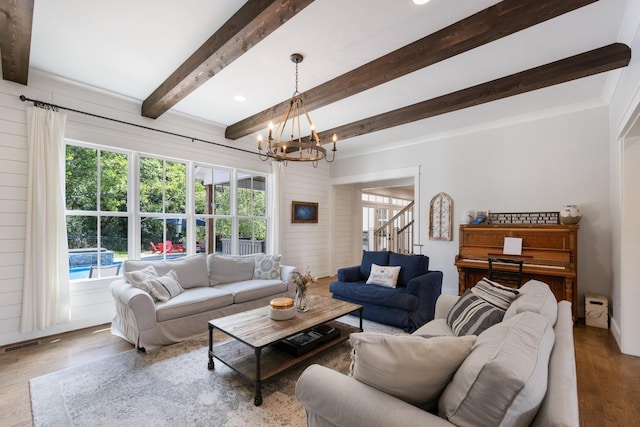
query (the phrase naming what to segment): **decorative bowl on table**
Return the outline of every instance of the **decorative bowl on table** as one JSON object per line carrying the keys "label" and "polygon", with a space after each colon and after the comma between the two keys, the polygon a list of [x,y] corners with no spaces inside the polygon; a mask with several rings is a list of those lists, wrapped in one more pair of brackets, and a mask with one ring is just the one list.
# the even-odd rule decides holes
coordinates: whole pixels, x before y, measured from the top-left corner
{"label": "decorative bowl on table", "polygon": [[271,319],[276,320],[288,320],[294,317],[296,311],[294,305],[294,301],[292,298],[284,297],[278,297],[280,298],[275,298],[270,301],[270,311]]}

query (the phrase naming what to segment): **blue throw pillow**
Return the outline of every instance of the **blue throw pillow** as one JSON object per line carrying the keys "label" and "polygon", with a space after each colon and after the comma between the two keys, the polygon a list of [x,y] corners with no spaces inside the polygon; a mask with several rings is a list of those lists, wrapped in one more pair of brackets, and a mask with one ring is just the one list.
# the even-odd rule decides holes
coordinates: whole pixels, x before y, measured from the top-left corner
{"label": "blue throw pillow", "polygon": [[378,265],[385,266],[389,265],[389,257],[390,251],[363,251],[362,261],[360,267],[361,279],[366,280],[369,278],[371,270],[371,265],[374,263]]}
{"label": "blue throw pillow", "polygon": [[392,252],[389,257],[389,266],[401,266],[401,269],[397,284],[399,286],[406,286],[410,280],[425,273],[428,269],[428,257],[421,255],[406,255]]}

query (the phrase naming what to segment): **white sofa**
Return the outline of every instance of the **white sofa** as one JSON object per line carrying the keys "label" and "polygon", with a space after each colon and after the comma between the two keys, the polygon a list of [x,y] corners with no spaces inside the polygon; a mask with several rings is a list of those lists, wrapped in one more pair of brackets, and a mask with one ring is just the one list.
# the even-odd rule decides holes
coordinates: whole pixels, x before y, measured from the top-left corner
{"label": "white sofa", "polygon": [[[123,276],[111,283],[110,289],[115,302],[116,314],[112,322],[111,330],[113,334],[121,337],[135,345],[139,349],[151,350],[158,347],[183,341],[208,331],[207,322],[212,319],[267,305],[272,298],[284,296],[294,297],[295,293],[295,284],[290,282],[289,277],[294,267],[276,264],[274,268],[280,272],[267,279],[254,279],[255,256],[228,256],[199,254],[173,260],[141,261],[125,261],[123,267]],[[132,272],[137,272],[152,265],[158,276],[165,276],[171,269],[175,272],[179,283],[184,291],[165,302],[154,301],[150,293],[133,286],[127,279]]]}
{"label": "white sofa", "polygon": [[[530,281],[520,289],[521,293],[510,306],[501,322],[481,332],[475,343],[439,396],[429,406],[434,409],[427,411],[355,379],[319,365],[312,365],[303,372],[296,385],[296,395],[307,410],[308,426],[318,427],[431,426],[579,426],[578,404],[571,304],[566,301],[557,302],[545,283]],[[453,335],[445,318],[459,297],[443,294],[438,299],[434,319],[417,330],[411,335]],[[423,355],[428,362],[429,355]]]}

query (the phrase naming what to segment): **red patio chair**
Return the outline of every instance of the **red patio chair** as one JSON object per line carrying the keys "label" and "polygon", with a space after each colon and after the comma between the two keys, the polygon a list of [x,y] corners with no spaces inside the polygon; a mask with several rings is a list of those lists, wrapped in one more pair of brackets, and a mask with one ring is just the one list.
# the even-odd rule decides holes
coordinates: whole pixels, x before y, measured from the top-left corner
{"label": "red patio chair", "polygon": [[150,241],[150,245],[152,248],[154,254],[163,252],[163,247],[162,243],[160,243],[157,245]]}

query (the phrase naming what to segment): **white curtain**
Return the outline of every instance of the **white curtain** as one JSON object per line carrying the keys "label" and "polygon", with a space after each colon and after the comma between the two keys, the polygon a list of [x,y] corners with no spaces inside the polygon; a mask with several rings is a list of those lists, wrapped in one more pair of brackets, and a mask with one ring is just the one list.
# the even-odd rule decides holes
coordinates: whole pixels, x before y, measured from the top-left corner
{"label": "white curtain", "polygon": [[27,110],[27,133],[29,156],[26,237],[25,251],[23,297],[20,331],[25,332],[41,330],[70,320],[69,274],[65,211],[65,155],[64,132],[66,115],[46,109],[30,106]]}
{"label": "white curtain", "polygon": [[284,178],[283,162],[271,161],[272,168],[271,187],[269,194],[270,197],[269,210],[270,225],[269,230],[269,237],[267,244],[267,253],[274,255],[281,254],[282,230],[282,223],[281,219],[282,209],[282,198]]}

